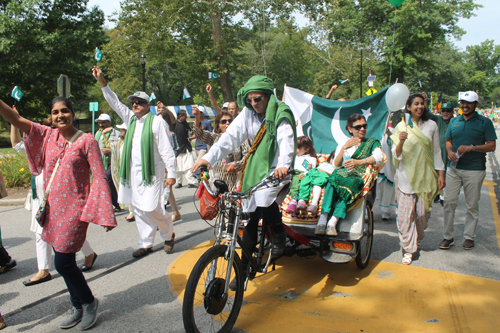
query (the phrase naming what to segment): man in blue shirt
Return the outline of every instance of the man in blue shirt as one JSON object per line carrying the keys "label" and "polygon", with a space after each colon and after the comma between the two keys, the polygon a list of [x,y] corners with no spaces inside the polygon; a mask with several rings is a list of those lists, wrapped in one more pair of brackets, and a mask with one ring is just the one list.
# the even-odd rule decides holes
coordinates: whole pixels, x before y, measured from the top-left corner
{"label": "man in blue shirt", "polygon": [[[201,159],[207,152],[208,149],[207,144],[201,142],[197,139],[196,138],[195,145],[195,149],[197,156],[197,161]],[[200,115],[204,120],[201,121],[201,127],[199,127],[203,130],[206,130],[210,132],[214,131],[213,130],[211,123],[208,119],[204,118],[205,114],[205,109],[201,104],[198,108],[200,112]]]}
{"label": "man in blue shirt", "polygon": [[467,210],[465,221],[463,248],[467,250],[474,248],[475,233],[478,221],[478,208],[482,184],[485,177],[486,161],[486,153],[495,151],[497,135],[490,119],[480,115],[475,111],[478,104],[478,94],[472,91],[468,91],[459,100],[463,114],[450,120],[446,134],[446,148],[449,158],[446,180],[444,214],[444,225],[445,229],[444,238],[440,245],[440,249],[449,249],[454,243],[454,216],[461,187],[463,186]]}

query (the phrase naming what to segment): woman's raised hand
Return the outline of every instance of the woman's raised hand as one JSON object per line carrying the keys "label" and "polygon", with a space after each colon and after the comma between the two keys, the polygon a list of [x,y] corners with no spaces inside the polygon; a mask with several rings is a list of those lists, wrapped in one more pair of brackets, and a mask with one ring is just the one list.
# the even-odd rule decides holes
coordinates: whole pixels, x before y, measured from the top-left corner
{"label": "woman's raised hand", "polygon": [[358,138],[354,137],[346,141],[343,147],[344,150],[352,147],[355,146],[359,145],[361,142],[362,141]]}
{"label": "woman's raised hand", "polygon": [[408,133],[406,132],[401,132],[399,136],[400,141],[405,141],[407,139],[408,135]]}

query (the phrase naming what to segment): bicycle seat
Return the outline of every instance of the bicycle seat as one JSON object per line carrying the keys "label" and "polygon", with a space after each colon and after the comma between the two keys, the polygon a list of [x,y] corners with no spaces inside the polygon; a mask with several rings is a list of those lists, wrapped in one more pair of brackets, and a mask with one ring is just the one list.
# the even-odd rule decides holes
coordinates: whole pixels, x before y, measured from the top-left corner
{"label": "bicycle seat", "polygon": [[229,191],[228,187],[225,181],[221,180],[215,180],[213,184],[217,189],[217,195],[220,194],[222,194]]}

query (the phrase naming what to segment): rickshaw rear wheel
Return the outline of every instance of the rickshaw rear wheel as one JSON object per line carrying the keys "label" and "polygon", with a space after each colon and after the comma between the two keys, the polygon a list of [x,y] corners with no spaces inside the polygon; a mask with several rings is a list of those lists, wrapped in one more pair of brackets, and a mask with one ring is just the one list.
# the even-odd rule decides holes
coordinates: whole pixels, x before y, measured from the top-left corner
{"label": "rickshaw rear wheel", "polygon": [[373,223],[373,217],[372,208],[370,202],[366,199],[365,210],[363,216],[363,236],[357,244],[357,254],[355,260],[358,268],[363,269],[368,266],[371,254],[373,239],[373,230],[374,232]]}

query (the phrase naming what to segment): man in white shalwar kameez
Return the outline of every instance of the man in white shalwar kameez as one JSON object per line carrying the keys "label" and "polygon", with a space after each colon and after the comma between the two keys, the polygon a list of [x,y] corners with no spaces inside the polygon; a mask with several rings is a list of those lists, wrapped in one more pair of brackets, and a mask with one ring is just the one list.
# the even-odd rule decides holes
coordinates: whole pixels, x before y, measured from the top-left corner
{"label": "man in white shalwar kameez", "polygon": [[[132,136],[131,141],[130,176],[128,183],[119,187],[118,202],[125,204],[132,204],[139,233],[139,249],[133,252],[133,256],[137,258],[144,256],[152,252],[156,230],[160,229],[160,235],[165,240],[164,249],[167,253],[173,250],[175,236],[171,215],[167,213],[161,204],[164,187],[174,185],[176,180],[175,167],[175,156],[170,144],[168,125],[161,117],[151,117],[151,127],[154,147],[153,151],[154,175],[149,183],[143,179],[145,161],[141,160],[145,144],[141,141],[143,137],[143,132],[149,129],[145,126],[150,112],[149,96],[144,92],[138,92],[128,97],[128,100],[132,102],[132,110],[122,103],[107,84],[100,70],[96,65],[93,69],[93,75],[100,84],[106,101],[122,120],[129,129],[127,133]],[[131,132],[131,126],[135,121],[135,130]],[[126,147],[124,142],[124,159]],[[164,178],[167,172],[167,179]]]}
{"label": "man in white shalwar kameez", "polygon": [[[242,192],[246,190],[268,176],[273,175],[281,179],[288,178],[287,173],[294,160],[296,145],[295,121],[289,107],[284,103],[278,101],[274,94],[272,80],[264,76],[253,76],[238,93],[238,104],[244,108],[206,155],[195,163],[191,170],[193,172],[203,165],[209,167],[237,149],[247,138],[252,146],[242,180]],[[286,243],[286,232],[282,223],[281,214],[279,207],[287,192],[284,184],[277,187],[263,188],[257,191],[250,199],[243,203],[244,212],[251,212],[250,219],[244,230],[243,239],[246,248],[252,253],[256,246],[258,223],[260,217],[266,219],[271,227],[273,234],[273,241],[272,256],[277,257],[282,254]],[[242,261],[243,267],[246,272],[249,260],[243,254]],[[261,140],[258,140],[260,132]]]}

